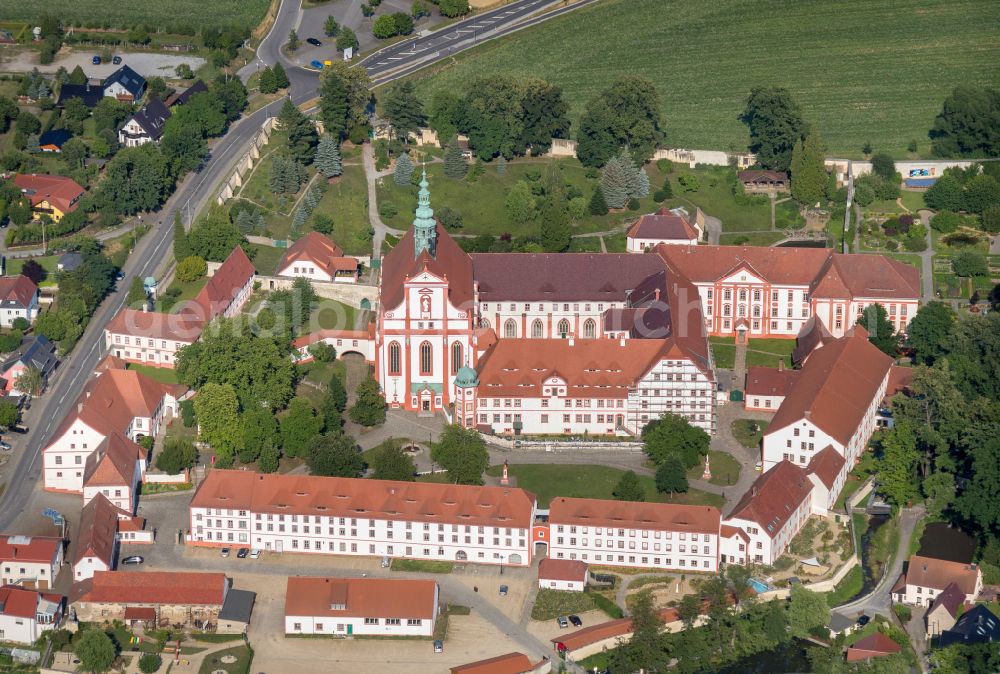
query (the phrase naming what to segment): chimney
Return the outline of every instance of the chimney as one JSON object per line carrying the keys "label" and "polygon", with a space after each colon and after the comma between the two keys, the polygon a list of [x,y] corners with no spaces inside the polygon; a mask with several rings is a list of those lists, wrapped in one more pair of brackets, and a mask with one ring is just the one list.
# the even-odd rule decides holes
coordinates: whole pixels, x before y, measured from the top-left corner
{"label": "chimney", "polygon": [[657,302],[660,298],[660,292],[661,292],[659,288],[656,288],[655,291],[655,300],[657,300]]}
{"label": "chimney", "polygon": [[804,417],[807,419],[809,419],[811,415],[811,411],[810,409],[806,409],[804,412]]}
{"label": "chimney", "polygon": [[620,347],[624,347],[625,345],[626,339],[624,335],[624,333],[623,332],[619,340]]}
{"label": "chimney", "polygon": [[752,497],[756,497],[758,494],[758,488],[756,485],[752,485],[751,493]]}
{"label": "chimney", "polygon": [[83,412],[82,411],[84,406],[82,402],[80,403],[78,403],[78,414]]}
{"label": "chimney", "polygon": [[569,336],[568,339],[568,344],[569,346],[573,346],[574,344],[574,340],[573,336]]}

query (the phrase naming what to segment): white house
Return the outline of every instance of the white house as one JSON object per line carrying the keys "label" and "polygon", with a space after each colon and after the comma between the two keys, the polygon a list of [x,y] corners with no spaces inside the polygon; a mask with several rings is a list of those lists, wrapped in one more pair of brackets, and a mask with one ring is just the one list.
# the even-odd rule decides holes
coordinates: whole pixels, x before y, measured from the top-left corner
{"label": "white house", "polygon": [[145,471],[146,463],[146,453],[144,449],[121,433],[112,431],[87,458],[84,476],[83,494],[84,504],[88,503],[99,494],[110,500],[113,505],[129,513],[134,511],[136,504],[136,489]]}
{"label": "white house", "polygon": [[439,606],[439,588],[434,580],[359,578],[288,577],[285,598],[285,633],[290,635],[301,634],[321,634],[339,636],[433,636]]}
{"label": "white house", "polygon": [[118,132],[119,143],[125,147],[137,147],[150,142],[158,142],[163,133],[167,121],[171,115],[169,108],[159,99],[151,99],[129,118]]}
{"label": "white house", "polygon": [[13,535],[5,534],[0,536],[0,585],[15,584],[28,588],[49,589],[54,585],[63,561],[64,549],[64,542],[62,538],[54,537]]}
{"label": "white house", "polygon": [[720,513],[715,507],[559,497],[551,500],[549,516],[549,558],[556,560],[580,560],[586,563],[605,566],[650,568],[713,573],[718,570]]}
{"label": "white house", "polygon": [[65,612],[65,597],[57,594],[40,592],[15,586],[5,585],[0,588],[0,641],[28,644],[33,644],[44,632],[58,627]]}
{"label": "white house", "polygon": [[538,578],[539,588],[582,592],[586,588],[588,576],[588,567],[586,563],[576,560],[545,558],[539,563]]}
{"label": "white house", "polygon": [[39,312],[39,293],[38,286],[25,275],[0,277],[0,327],[11,328],[15,320],[23,317],[29,324],[33,323]]}
{"label": "white house", "polygon": [[930,606],[936,597],[953,583],[957,585],[959,591],[963,594],[965,603],[972,604],[978,599],[983,587],[982,571],[977,565],[932,558],[913,554],[909,559],[906,569],[900,576],[891,591],[892,601],[917,606]]}
{"label": "white house", "polygon": [[630,228],[627,234],[627,253],[642,253],[649,252],[659,244],[674,245],[697,245],[704,234],[704,215],[701,209],[696,209],[695,217],[691,218],[684,208],[669,209],[663,207],[655,213],[644,215]]}
{"label": "white house", "polygon": [[123,65],[102,82],[103,95],[107,97],[113,97],[119,100],[131,103],[140,100],[145,92],[146,84],[145,79],[127,65]]}
{"label": "white house", "polygon": [[119,517],[128,517],[129,513],[117,507],[103,494],[98,494],[85,505],[80,515],[80,523],[73,564],[73,577],[75,582],[92,578],[96,571],[110,571],[115,569],[119,549],[118,530]]}
{"label": "white house", "polygon": [[799,374],[799,370],[785,369],[782,361],[777,368],[753,366],[747,368],[744,391],[745,397],[744,405],[747,410],[774,412],[779,408]]}
{"label": "white house", "polygon": [[486,487],[281,474],[259,474],[248,471],[215,469],[203,480],[190,504],[190,545],[227,547],[236,544],[265,550],[311,554],[415,558],[519,566],[531,565],[531,532],[536,502],[530,493],[511,487]]}
{"label": "white house", "polygon": [[359,267],[357,258],[344,255],[342,248],[320,232],[309,232],[293,243],[282,257],[277,267],[276,276],[304,278],[316,281],[328,282],[357,283]]}

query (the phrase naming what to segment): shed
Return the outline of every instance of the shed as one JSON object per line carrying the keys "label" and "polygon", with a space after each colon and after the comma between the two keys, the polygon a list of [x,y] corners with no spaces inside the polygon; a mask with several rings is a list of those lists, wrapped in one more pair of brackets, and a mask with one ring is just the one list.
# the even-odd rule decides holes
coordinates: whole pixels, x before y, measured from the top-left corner
{"label": "shed", "polygon": [[219,615],[217,632],[224,634],[234,634],[245,633],[249,626],[256,596],[254,592],[236,589],[229,589]]}

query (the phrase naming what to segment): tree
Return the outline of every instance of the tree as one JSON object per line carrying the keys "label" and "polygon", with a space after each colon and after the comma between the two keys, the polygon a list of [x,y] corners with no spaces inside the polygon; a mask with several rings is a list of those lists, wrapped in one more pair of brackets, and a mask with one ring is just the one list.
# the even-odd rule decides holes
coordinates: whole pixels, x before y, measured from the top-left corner
{"label": "tree", "polygon": [[148,298],[148,296],[143,281],[141,277],[135,276],[132,280],[129,289],[126,300],[127,305],[133,307],[140,306],[144,306]]}
{"label": "tree", "polygon": [[603,190],[598,186],[594,191],[591,198],[588,203],[588,210],[590,214],[598,216],[605,215],[608,213],[608,207],[605,199]]}
{"label": "tree", "polygon": [[336,349],[328,342],[321,341],[313,344],[308,347],[308,353],[315,361],[325,363],[333,362],[336,357]]}
{"label": "tree", "polygon": [[686,469],[683,463],[679,457],[675,455],[668,455],[666,458],[658,467],[655,474],[655,481],[657,490],[662,493],[670,493],[671,495],[676,492],[683,493],[687,492],[689,488],[686,473]]}
{"label": "tree", "polygon": [[348,92],[344,80],[332,72],[325,71],[319,87],[321,116],[327,133],[331,134],[336,140],[345,137],[348,128],[349,108]]}
{"label": "tree", "polygon": [[966,212],[981,214],[987,209],[1000,204],[1000,182],[991,175],[981,173],[968,180],[965,184],[963,194],[963,208]]}
{"label": "tree", "polygon": [[266,94],[275,93],[278,89],[274,72],[272,68],[269,66],[262,69],[258,82],[258,87],[261,93]]}
{"label": "tree", "polygon": [[942,470],[932,473],[921,481],[921,489],[925,497],[925,505],[929,517],[937,518],[953,504],[957,492],[955,478],[952,474]]}
{"label": "tree", "polygon": [[0,427],[9,428],[17,423],[19,416],[19,411],[17,406],[12,403],[5,401],[0,401]]}
{"label": "tree", "polygon": [[482,475],[490,463],[485,441],[479,433],[456,424],[445,426],[437,442],[431,444],[431,460],[447,471],[450,482],[459,484],[482,485],[483,481]]}
{"label": "tree", "polygon": [[187,234],[186,238],[189,255],[199,257],[206,261],[223,262],[237,246],[246,245],[246,240],[243,234],[236,225],[232,223],[224,209],[214,206],[209,212],[207,216],[195,224]]}
{"label": "tree", "polygon": [[580,160],[585,166],[602,166],[624,146],[631,148],[634,157],[644,161],[650,157],[664,137],[658,95],[652,81],[636,76],[622,76],[588,102],[577,135],[578,142],[577,153]]}
{"label": "tree", "polygon": [[328,435],[314,437],[308,444],[305,453],[306,459],[312,475],[357,478],[365,468],[365,464],[361,454],[358,449],[354,438],[346,435]]}
{"label": "tree", "polygon": [[620,501],[645,501],[645,492],[641,484],[637,475],[634,471],[630,470],[622,475],[612,492],[613,497]]}
{"label": "tree", "polygon": [[995,541],[1000,531],[1000,499],[996,499],[996,486],[1000,480],[1000,438],[994,437],[985,441],[971,452],[970,478],[955,501],[955,509],[965,522],[969,524],[974,532],[980,533],[983,537]]}
{"label": "tree", "polygon": [[75,137],[67,141],[61,148],[61,158],[70,170],[80,169],[84,166],[84,162],[88,155],[89,149],[84,141],[81,138]]}
{"label": "tree", "polygon": [[324,31],[325,35],[329,37],[333,37],[337,36],[339,28],[338,23],[335,18],[331,13],[326,19],[324,25]]}
{"label": "tree", "polygon": [[469,12],[470,7],[468,0],[438,0],[438,7],[442,15],[451,18],[463,15]]}
{"label": "tree", "polygon": [[414,170],[413,162],[410,160],[409,155],[405,153],[401,153],[397,159],[393,175],[394,181],[397,185],[404,186],[409,186]]}
{"label": "tree", "polygon": [[15,379],[15,386],[17,390],[34,396],[40,395],[44,386],[44,379],[40,371],[34,365],[30,365]]}
{"label": "tree", "polygon": [[978,89],[972,86],[963,85],[955,88],[950,96],[944,100],[942,111],[937,115],[929,135],[932,140],[931,147],[933,154],[940,157],[993,157],[1000,154],[1000,139],[996,132],[1000,125],[1000,91],[989,88]]}
{"label": "tree", "polygon": [[343,52],[349,49],[356,51],[359,47],[359,41],[354,31],[350,27],[344,26],[339,29],[336,42],[336,46],[339,51]]}
{"label": "tree", "polygon": [[983,254],[972,251],[962,251],[953,256],[952,261],[952,269],[957,276],[964,277],[987,276],[989,272],[986,258]]}
{"label": "tree", "polygon": [[172,183],[167,168],[166,160],[154,144],[150,143],[139,147],[122,149],[105,167],[105,176],[98,189],[96,200],[100,208],[108,208],[117,213],[130,215],[138,212],[155,210],[165,200]]}
{"label": "tree", "polygon": [[273,473],[277,471],[280,465],[280,461],[281,451],[278,446],[274,441],[267,441],[261,448],[257,461],[257,467],[260,472],[265,473]]}
{"label": "tree", "polygon": [[197,450],[193,443],[185,439],[173,437],[169,437],[165,440],[163,449],[156,455],[156,465],[157,469],[169,474],[177,474],[186,468],[190,468],[197,462],[198,454]]}
{"label": "tree", "polygon": [[946,172],[924,193],[924,200],[927,206],[936,210],[961,211],[964,205],[963,200],[962,186],[958,179],[952,173]]}
{"label": "tree", "polygon": [[280,125],[288,134],[287,150],[290,156],[296,161],[303,164],[307,164],[312,161],[315,155],[315,149],[318,143],[318,135],[315,125],[312,120],[302,113],[296,105],[292,103],[290,98],[286,98],[285,102],[279,114],[278,119]]}
{"label": "tree", "polygon": [[550,149],[553,138],[568,138],[570,127],[568,114],[569,106],[563,99],[561,88],[540,79],[532,78],[523,83],[521,99],[522,117],[522,136],[518,145],[522,152],[530,148],[532,155],[544,154]]}
{"label": "tree", "polygon": [[411,80],[404,80],[389,89],[382,101],[383,108],[386,116],[393,125],[397,137],[405,141],[410,133],[415,133],[427,123],[427,116],[424,111],[423,104],[416,95],[414,85]]}
{"label": "tree", "polygon": [[505,212],[509,221],[514,224],[519,224],[527,222],[533,218],[535,214],[535,204],[531,189],[525,181],[519,180],[510,189],[505,200]]}
{"label": "tree", "polygon": [[235,389],[229,384],[207,383],[199,389],[194,399],[195,412],[199,421],[200,437],[215,449],[217,461],[222,461],[223,465],[230,465],[234,451],[238,448],[242,435],[239,428],[238,409],[239,405]]}
{"label": "tree", "polygon": [[74,653],[80,661],[80,669],[94,673],[104,672],[110,669],[117,655],[115,644],[105,632],[99,629],[89,629],[80,634],[74,645]]}
{"label": "tree", "polygon": [[891,181],[896,181],[896,171],[894,161],[890,155],[886,153],[878,153],[871,156],[872,172],[886,180]]}
{"label": "tree", "polygon": [[395,25],[395,30],[397,35],[408,35],[412,33],[414,28],[414,22],[413,18],[410,14],[403,12],[394,12],[391,16]]}
{"label": "tree", "polygon": [[645,453],[658,465],[664,462],[669,455],[677,455],[687,470],[700,463],[708,451],[710,436],[704,430],[692,425],[683,417],[668,413],[646,425],[641,434]]}
{"label": "tree", "polygon": [[179,262],[176,269],[176,276],[178,280],[184,283],[191,283],[205,276],[207,272],[207,265],[204,259],[198,256],[192,255]]}
{"label": "tree", "polygon": [[545,188],[545,195],[541,209],[541,221],[539,233],[539,241],[546,252],[563,252],[569,248],[571,241],[571,229],[564,181],[557,167],[550,166],[548,172]]}
{"label": "tree", "polygon": [[175,212],[173,227],[173,252],[176,262],[190,257],[191,253],[187,240],[186,231],[182,222],[180,212]]}
{"label": "tree", "polygon": [[372,25],[372,30],[374,37],[381,39],[386,39],[394,36],[398,34],[397,25],[392,15],[385,14],[378,17]]}
{"label": "tree", "polygon": [[804,140],[796,141],[793,150],[791,164],[791,189],[792,195],[800,204],[807,205],[814,204],[823,200],[828,179],[824,164],[825,150],[818,133],[815,129],[810,129]]}
{"label": "tree", "polygon": [[286,72],[283,67],[280,61],[278,61],[271,67],[275,86],[278,89],[283,89],[290,86],[290,82]]}
{"label": "tree", "polygon": [[756,154],[757,163],[765,169],[784,171],[789,169],[794,145],[805,137],[806,128],[799,107],[786,88],[753,88],[749,94],[745,108],[740,118],[748,127],[750,137],[749,150]]}
{"label": "tree", "polygon": [[917,359],[927,365],[931,365],[938,359],[947,353],[953,327],[956,321],[956,317],[950,306],[938,301],[933,301],[921,307],[911,320],[907,328],[907,337],[909,344],[915,352]]}
{"label": "tree", "polygon": [[324,134],[317,146],[314,162],[314,166],[324,177],[329,178],[341,175],[342,171],[342,165],[337,141],[329,134]]}
{"label": "tree", "polygon": [[823,595],[811,591],[799,584],[795,584],[791,589],[788,613],[788,621],[794,635],[803,638],[810,636],[810,630],[827,625],[829,621],[830,609]]}
{"label": "tree", "polygon": [[462,149],[458,144],[457,139],[454,138],[447,144],[444,156],[444,175],[449,178],[454,179],[460,179],[464,177],[468,169],[467,163],[463,154]]}
{"label": "tree", "polygon": [[287,47],[289,51],[293,51],[297,50],[300,44],[299,38],[295,29],[291,29],[289,33],[287,43]]}
{"label": "tree", "polygon": [[153,674],[160,668],[161,662],[161,658],[159,654],[155,653],[146,653],[140,657],[138,665],[140,670],[144,674]]}
{"label": "tree", "polygon": [[83,85],[87,83],[88,79],[85,73],[80,65],[76,65],[73,70],[69,73],[67,81],[71,84],[78,85]]}
{"label": "tree", "polygon": [[359,384],[356,390],[356,399],[354,405],[350,408],[349,416],[352,421],[363,426],[370,427],[383,424],[385,420],[385,400],[377,382],[373,377],[369,377]]}
{"label": "tree", "polygon": [[321,432],[323,425],[323,419],[317,416],[315,411],[308,399],[303,397],[296,397],[291,401],[285,414],[280,420],[280,426],[282,446],[286,455],[290,457],[304,456],[306,448],[310,441]]}
{"label": "tree", "polygon": [[277,420],[270,411],[262,408],[254,408],[246,411],[241,415],[242,436],[243,442],[239,452],[240,461],[244,463],[251,463],[258,460],[265,448],[279,446],[280,438]]}
{"label": "tree", "polygon": [[907,423],[897,423],[893,428],[888,430],[880,437],[878,444],[881,455],[878,483],[878,489],[892,505],[904,506],[918,494],[917,483],[917,466],[919,458],[916,435],[913,428]]}
{"label": "tree", "polygon": [[857,320],[856,325],[866,330],[870,342],[886,354],[895,357],[898,351],[900,335],[895,333],[893,323],[889,321],[887,312],[884,306],[880,304],[872,304],[865,308],[864,312]]}
{"label": "tree", "polygon": [[600,188],[605,202],[608,208],[619,209],[624,208],[630,196],[629,189],[632,176],[626,165],[624,165],[620,156],[614,156],[607,161],[601,175]]}
{"label": "tree", "polygon": [[335,407],[339,412],[343,412],[346,408],[347,398],[347,393],[342,380],[339,376],[335,374],[331,378],[328,384],[326,397],[330,399]]}
{"label": "tree", "polygon": [[627,642],[621,643],[611,651],[609,664],[612,671],[631,672],[642,671],[655,672],[666,671],[668,659],[663,649],[661,639],[663,624],[659,613],[654,604],[652,592],[645,591],[637,594],[631,608],[632,636]]}
{"label": "tree", "polygon": [[371,454],[371,466],[374,472],[373,477],[376,479],[406,481],[416,481],[416,467],[412,458],[403,451],[400,441],[390,439],[375,449]]}

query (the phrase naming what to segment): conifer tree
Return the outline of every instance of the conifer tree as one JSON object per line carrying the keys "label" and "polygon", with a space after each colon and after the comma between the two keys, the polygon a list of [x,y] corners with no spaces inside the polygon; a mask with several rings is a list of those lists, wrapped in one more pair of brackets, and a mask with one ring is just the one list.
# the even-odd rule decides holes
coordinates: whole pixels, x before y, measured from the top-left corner
{"label": "conifer tree", "polygon": [[650,189],[650,183],[648,175],[646,173],[644,168],[639,168],[637,175],[638,178],[637,183],[637,191],[632,196],[635,198],[644,198],[649,195]]}
{"label": "conifer tree", "polygon": [[287,182],[287,163],[283,158],[275,156],[272,162],[269,178],[269,187],[272,192],[280,194],[286,192]]}
{"label": "conifer tree", "polygon": [[187,240],[187,235],[181,219],[181,214],[177,210],[174,217],[173,246],[173,251],[176,262],[179,262],[191,256],[192,253]]}
{"label": "conifer tree", "polygon": [[264,94],[270,94],[275,92],[278,88],[276,84],[274,73],[271,67],[266,67],[261,71],[258,84],[260,92]]}
{"label": "conifer tree", "polygon": [[308,217],[308,214],[305,209],[301,207],[297,209],[292,222],[292,227],[293,231],[298,231],[305,223]]}
{"label": "conifer tree", "polygon": [[330,134],[325,134],[320,140],[316,150],[314,164],[316,168],[324,177],[328,178],[340,175],[342,172],[342,165],[337,142]]}
{"label": "conifer tree", "polygon": [[571,237],[571,231],[567,200],[561,174],[556,169],[551,169],[546,181],[546,194],[541,210],[540,243],[546,252],[562,252],[569,248]]}
{"label": "conifer tree", "polygon": [[280,62],[276,62],[272,68],[274,83],[277,89],[287,88],[290,84],[289,78]]}
{"label": "conifer tree", "polygon": [[407,153],[401,153],[397,160],[393,175],[394,181],[397,185],[404,186],[409,185],[413,174],[414,168],[413,164]]}
{"label": "conifer tree", "polygon": [[444,156],[444,176],[454,179],[460,179],[464,177],[468,169],[468,166],[456,139],[453,138],[448,144]]}
{"label": "conifer tree", "polygon": [[621,156],[615,156],[608,160],[602,172],[600,186],[607,207],[613,209],[623,208],[629,199],[629,188],[632,176],[628,171],[627,167],[622,165]]}
{"label": "conifer tree", "polygon": [[796,201],[804,205],[811,205],[821,201],[824,197],[828,178],[824,164],[824,155],[825,149],[818,132],[814,129],[810,129],[804,140],[795,142],[792,154],[791,167],[791,192]]}
{"label": "conifer tree", "polygon": [[595,189],[588,205],[588,209],[591,214],[597,216],[606,215],[608,212],[608,207],[604,197],[602,189],[599,186]]}

